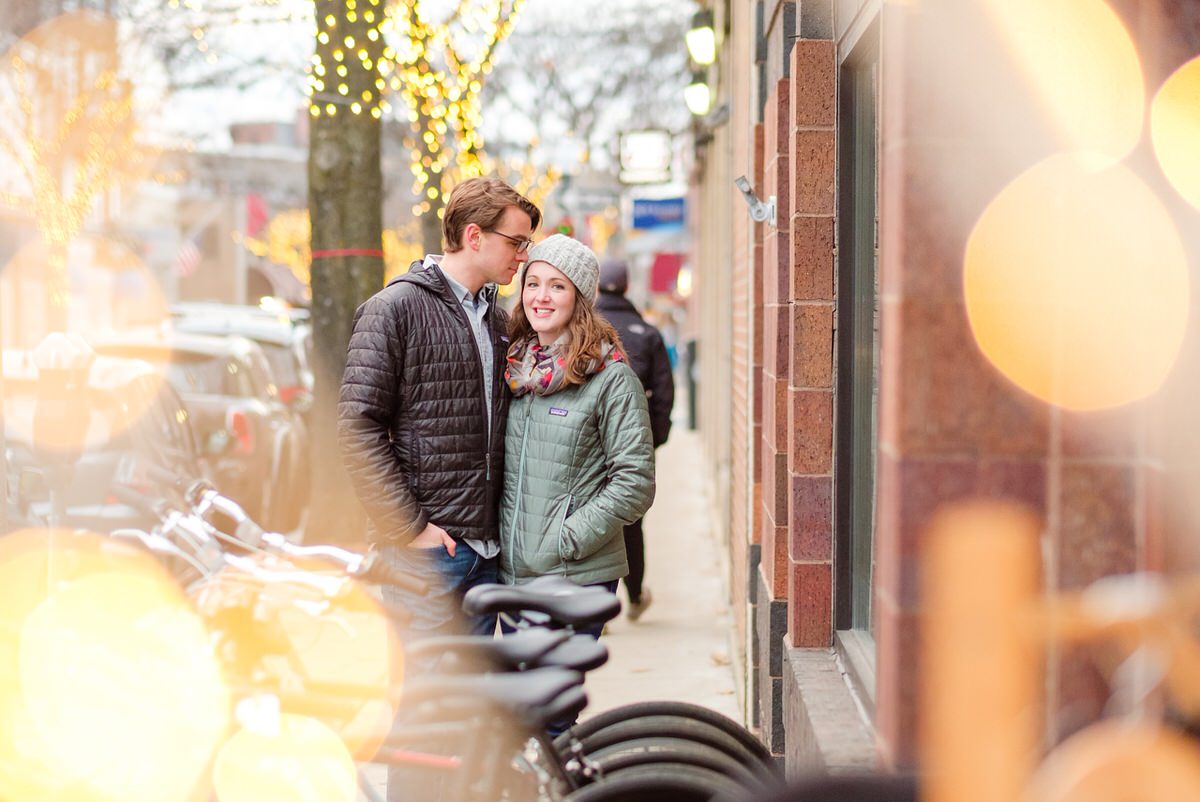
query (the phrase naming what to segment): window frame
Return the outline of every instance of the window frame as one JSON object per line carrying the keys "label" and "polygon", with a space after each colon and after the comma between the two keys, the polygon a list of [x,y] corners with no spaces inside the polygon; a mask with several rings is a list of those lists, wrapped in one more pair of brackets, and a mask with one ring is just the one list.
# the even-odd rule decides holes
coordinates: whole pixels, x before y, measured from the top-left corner
{"label": "window frame", "polygon": [[856,30],[853,41],[844,41],[838,76],[838,245],[834,497],[835,569],[834,631],[836,649],[859,696],[870,709],[874,705],[875,645],[872,620],[875,528],[875,492],[878,425],[879,332],[878,321],[878,172],[880,29],[878,14]]}

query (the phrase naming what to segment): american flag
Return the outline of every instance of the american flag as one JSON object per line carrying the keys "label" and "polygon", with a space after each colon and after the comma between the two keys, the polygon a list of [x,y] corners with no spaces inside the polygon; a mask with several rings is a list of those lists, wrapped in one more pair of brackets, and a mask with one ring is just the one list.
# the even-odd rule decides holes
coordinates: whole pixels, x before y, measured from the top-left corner
{"label": "american flag", "polygon": [[187,238],[180,246],[175,256],[174,269],[177,276],[185,278],[191,275],[197,267],[201,259],[201,253],[194,238]]}

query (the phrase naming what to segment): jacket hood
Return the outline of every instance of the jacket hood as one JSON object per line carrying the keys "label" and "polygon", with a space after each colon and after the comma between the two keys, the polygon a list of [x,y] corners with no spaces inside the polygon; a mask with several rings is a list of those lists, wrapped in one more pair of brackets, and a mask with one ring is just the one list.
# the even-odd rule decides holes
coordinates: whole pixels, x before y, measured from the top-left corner
{"label": "jacket hood", "polygon": [[434,275],[434,271],[423,269],[423,260],[416,260],[410,264],[408,271],[393,278],[385,286],[391,286],[402,282],[411,283],[439,293],[445,285],[438,277]]}
{"label": "jacket hood", "polygon": [[632,302],[622,295],[607,291],[601,290],[597,297],[596,306],[600,311],[626,311],[634,313],[640,317],[640,314]]}
{"label": "jacket hood", "polygon": [[[440,266],[435,265],[436,269],[423,267],[423,261],[418,260],[412,263],[407,272],[391,279],[386,286],[390,286],[400,283],[409,283],[442,296],[448,302],[456,304],[457,300],[451,291],[449,283],[443,279]],[[484,294],[484,298],[490,303],[494,303],[497,291],[495,284],[485,284],[481,290]]]}

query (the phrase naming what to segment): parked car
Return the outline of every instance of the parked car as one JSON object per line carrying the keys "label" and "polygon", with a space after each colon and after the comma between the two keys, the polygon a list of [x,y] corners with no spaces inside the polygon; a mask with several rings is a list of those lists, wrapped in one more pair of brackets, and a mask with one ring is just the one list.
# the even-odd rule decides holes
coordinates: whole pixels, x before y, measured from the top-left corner
{"label": "parked car", "polygon": [[277,383],[265,354],[255,342],[240,336],[218,337],[142,328],[94,341],[96,353],[142,359],[162,370],[189,410],[204,451],[213,466],[214,481],[222,491],[239,502],[258,521],[278,531],[290,531],[301,524],[307,492],[307,432],[280,397]]}
{"label": "parked car", "polygon": [[[151,365],[137,360],[98,356],[91,360],[85,383],[70,394],[70,409],[56,409],[47,424],[36,419],[46,415],[44,384],[30,351],[9,350],[3,353],[3,411],[6,461],[10,493],[6,518],[9,528],[49,525],[106,532],[121,528],[151,529],[158,520],[143,509],[131,507],[121,500],[119,487],[128,488],[148,499],[162,498],[173,479],[209,478],[196,443],[189,413],[178,394]],[[62,414],[69,414],[76,429],[72,448],[50,449],[32,436],[41,425],[63,426]]]}
{"label": "parked car", "polygon": [[311,349],[311,328],[307,322],[264,312],[256,307],[197,302],[172,305],[173,318],[171,325],[176,331],[219,336],[240,335],[257,342],[262,348],[270,363],[276,379],[281,399],[302,417],[311,408],[313,379],[309,356]]}

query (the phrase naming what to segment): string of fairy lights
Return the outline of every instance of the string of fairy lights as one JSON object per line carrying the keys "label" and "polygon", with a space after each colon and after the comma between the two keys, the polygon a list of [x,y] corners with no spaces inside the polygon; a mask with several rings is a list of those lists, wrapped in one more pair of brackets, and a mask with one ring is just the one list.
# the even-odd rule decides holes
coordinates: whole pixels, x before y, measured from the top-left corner
{"label": "string of fairy lights", "polygon": [[42,104],[53,94],[58,71],[27,61],[20,48],[12,48],[7,59],[11,90],[18,114],[19,136],[0,137],[0,151],[23,175],[29,190],[28,196],[5,191],[0,199],[6,206],[28,209],[46,246],[48,262],[48,291],[51,304],[61,308],[67,304],[66,249],[83,228],[97,198],[113,184],[116,172],[128,173],[144,163],[140,149],[134,144],[136,126],[132,88],[111,69],[103,70],[72,96],[57,95],[65,106],[56,119],[42,114]]}
{"label": "string of fairy lights", "polygon": [[[318,47],[309,72],[310,113],[314,117],[341,113],[368,114],[378,119],[391,110],[387,95],[400,98],[397,113],[411,125],[408,143],[413,194],[420,199],[412,208],[416,217],[441,208],[442,194],[450,183],[484,173],[481,100],[484,78],[490,73],[497,45],[510,34],[525,0],[460,0],[447,20],[431,20],[425,4],[415,0],[385,6],[377,0],[320,0],[316,14]],[[370,81],[359,93],[350,92],[366,78]]]}

